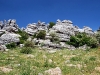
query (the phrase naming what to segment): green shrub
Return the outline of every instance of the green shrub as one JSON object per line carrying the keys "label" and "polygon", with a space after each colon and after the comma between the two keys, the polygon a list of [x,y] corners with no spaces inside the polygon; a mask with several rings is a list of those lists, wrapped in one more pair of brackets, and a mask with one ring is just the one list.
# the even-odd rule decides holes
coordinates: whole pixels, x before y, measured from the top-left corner
{"label": "green shrub", "polygon": [[16,48],[16,43],[12,42],[14,43],[7,44],[6,47],[9,49]]}
{"label": "green shrub", "polygon": [[37,33],[33,33],[35,34],[32,36],[32,39],[36,38]]}
{"label": "green shrub", "polygon": [[50,22],[49,25],[49,29],[53,27],[55,24],[54,22]]}
{"label": "green shrub", "polygon": [[96,60],[96,57],[92,56],[89,58],[89,60],[94,61]]}
{"label": "green shrub", "polygon": [[34,48],[34,43],[31,41],[26,41],[24,45],[25,47],[29,47]]}
{"label": "green shrub", "polygon": [[29,47],[23,47],[20,52],[26,54],[31,54],[32,53],[32,49]]}
{"label": "green shrub", "polygon": [[98,47],[99,42],[97,40],[95,37],[92,37],[89,41],[89,42],[90,43],[86,44],[92,48],[94,48]]}
{"label": "green shrub", "polygon": [[80,41],[80,39],[75,36],[71,36],[70,39],[71,40],[67,42],[67,44],[75,46],[75,47],[79,47]]}
{"label": "green shrub", "polygon": [[100,31],[98,31],[96,35],[95,34],[97,41],[98,39],[99,45],[100,43]]}
{"label": "green shrub", "polygon": [[21,31],[19,28],[17,34],[21,35],[20,40],[21,45],[22,44],[27,40],[29,36],[28,33],[24,32],[26,31]]}
{"label": "green shrub", "polygon": [[50,36],[53,37],[49,40],[52,42],[59,43],[59,39],[55,32],[51,32],[53,33],[50,33]]}
{"label": "green shrub", "polygon": [[44,30],[42,30],[38,32],[35,36],[37,39],[45,39],[46,33],[46,31]]}
{"label": "green shrub", "polygon": [[96,38],[92,36],[92,37],[87,35],[86,33],[78,33],[77,35],[73,36],[70,37],[70,41],[66,42],[67,44],[72,45],[76,47],[82,46],[86,44],[86,45],[91,47],[92,48],[96,48],[98,46],[98,42]]}

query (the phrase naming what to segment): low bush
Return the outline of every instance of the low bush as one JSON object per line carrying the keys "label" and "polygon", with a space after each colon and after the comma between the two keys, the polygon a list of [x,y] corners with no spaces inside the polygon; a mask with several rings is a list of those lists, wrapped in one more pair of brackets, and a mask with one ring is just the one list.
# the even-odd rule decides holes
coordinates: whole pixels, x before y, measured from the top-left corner
{"label": "low bush", "polygon": [[12,42],[14,43],[7,44],[6,47],[9,49],[16,48],[17,44],[16,46],[16,43]]}
{"label": "low bush", "polygon": [[22,44],[27,40],[29,36],[27,32],[26,34],[26,32],[19,29],[17,33],[17,34],[21,35],[20,40],[21,45]]}
{"label": "low bush", "polygon": [[59,39],[55,32],[51,32],[53,33],[50,33],[50,36],[53,37],[49,40],[52,42],[59,43]]}
{"label": "low bush", "polygon": [[31,54],[32,52],[32,48],[28,47],[23,47],[20,52],[26,54]]}
{"label": "low bush", "polygon": [[89,42],[90,43],[86,44],[92,48],[94,48],[98,47],[99,42],[98,41],[95,37],[92,37],[89,41]]}
{"label": "low bush", "polygon": [[98,31],[96,35],[95,34],[97,41],[98,39],[99,45],[100,43],[100,31]]}
{"label": "low bush", "polygon": [[86,44],[86,45],[91,47],[92,48],[96,48],[98,46],[98,42],[96,38],[92,36],[89,36],[85,33],[78,33],[77,35],[73,36],[70,37],[70,41],[66,42],[67,44],[72,45],[76,47],[82,46]]}
{"label": "low bush", "polygon": [[36,37],[38,39],[45,39],[46,33],[46,31],[44,30],[39,31],[37,34],[36,33],[34,37]]}
{"label": "low bush", "polygon": [[24,45],[25,47],[29,47],[34,48],[34,44],[35,45],[32,41],[26,41]]}
{"label": "low bush", "polygon": [[92,56],[88,59],[91,61],[95,61],[96,59],[96,57]]}

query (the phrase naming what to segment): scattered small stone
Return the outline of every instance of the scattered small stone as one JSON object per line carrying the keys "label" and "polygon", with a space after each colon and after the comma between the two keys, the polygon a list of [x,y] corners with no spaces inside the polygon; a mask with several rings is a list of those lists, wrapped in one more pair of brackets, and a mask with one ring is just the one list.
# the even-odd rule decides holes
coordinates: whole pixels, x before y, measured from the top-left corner
{"label": "scattered small stone", "polygon": [[70,63],[70,60],[66,60],[65,63]]}
{"label": "scattered small stone", "polygon": [[24,47],[24,44],[20,44],[20,48]]}
{"label": "scattered small stone", "polygon": [[3,67],[0,67],[1,70],[5,73],[12,71],[12,69]]}
{"label": "scattered small stone", "polygon": [[30,58],[34,58],[35,56],[31,54],[28,54],[27,57]]}
{"label": "scattered small stone", "polygon": [[78,64],[76,65],[80,70],[82,66],[83,65]]}
{"label": "scattered small stone", "polygon": [[42,73],[38,73],[38,75],[44,75]]}
{"label": "scattered small stone", "polygon": [[100,67],[95,67],[95,70],[100,72]]}
{"label": "scattered small stone", "polygon": [[48,62],[51,63],[53,62],[52,59],[49,59]]}
{"label": "scattered small stone", "polygon": [[47,51],[50,53],[56,53],[56,50],[49,50],[51,51]]}
{"label": "scattered small stone", "polygon": [[17,67],[21,66],[21,64],[16,64],[13,66]]}
{"label": "scattered small stone", "polygon": [[42,57],[46,59],[48,57],[46,55],[42,55],[44,56]]}
{"label": "scattered small stone", "polygon": [[52,68],[48,70],[45,71],[45,74],[52,75],[62,75],[61,69],[58,67],[54,68]]}

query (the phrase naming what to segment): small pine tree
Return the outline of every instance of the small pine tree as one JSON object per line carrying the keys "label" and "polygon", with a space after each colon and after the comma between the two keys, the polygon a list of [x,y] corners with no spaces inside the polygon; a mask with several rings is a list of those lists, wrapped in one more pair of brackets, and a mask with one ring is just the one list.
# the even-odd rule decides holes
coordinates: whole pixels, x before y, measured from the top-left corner
{"label": "small pine tree", "polygon": [[55,24],[54,22],[50,22],[49,25],[48,29],[49,27],[49,29],[53,27]]}

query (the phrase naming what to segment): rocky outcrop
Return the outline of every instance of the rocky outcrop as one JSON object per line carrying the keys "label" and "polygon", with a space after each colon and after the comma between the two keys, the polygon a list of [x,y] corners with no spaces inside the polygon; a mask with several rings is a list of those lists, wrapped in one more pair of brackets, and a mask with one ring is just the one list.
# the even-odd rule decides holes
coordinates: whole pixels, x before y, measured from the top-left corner
{"label": "rocky outcrop", "polygon": [[[94,33],[90,27],[84,26],[83,29],[81,29],[77,26],[73,25],[73,22],[69,20],[64,20],[62,21],[58,19],[56,23],[52,28],[48,29],[47,28],[46,24],[44,22],[40,22],[40,21],[37,23],[29,24],[25,30],[26,32],[32,35],[34,35],[34,33],[38,32],[40,30],[46,30],[46,35],[45,40],[40,40],[42,39],[37,40],[36,38],[34,39],[36,43],[41,44],[42,44],[43,48],[45,46],[47,48],[54,48],[52,49],[57,48],[66,48],[71,50],[75,50],[76,48],[74,46],[65,44],[67,41],[70,41],[70,36],[73,36],[71,35],[75,36],[75,34],[79,33],[83,33],[84,32],[88,34],[89,35],[93,35]],[[56,37],[58,40],[59,38],[59,43],[56,43],[54,42],[50,40]],[[80,47],[81,49],[86,47]]]}
{"label": "rocky outcrop", "polygon": [[[88,34],[89,35],[94,35],[94,33],[90,27],[84,26],[83,29],[81,29],[77,26],[73,25],[73,22],[69,20],[64,20],[62,21],[58,19],[56,22],[56,23],[53,27],[49,29],[48,26],[50,24],[46,24],[45,22],[38,21],[37,23],[27,24],[29,25],[25,28],[21,28],[22,31],[24,31],[30,35],[34,35],[34,34],[39,32],[41,30],[45,30],[46,32],[45,40],[35,38],[33,39],[28,38],[30,39],[27,40],[30,40],[36,43],[36,45],[38,45],[47,48],[54,48],[52,49],[61,48],[66,48],[71,50],[75,50],[76,48],[73,46],[65,44],[67,43],[65,42],[70,41],[70,36],[72,36],[73,34],[73,36],[78,33],[82,33],[84,32]],[[5,21],[0,21],[0,44],[3,45],[8,44],[12,42],[15,42],[16,43],[20,41],[19,37],[21,37],[20,35],[16,34],[16,30],[17,32],[19,28],[20,29],[17,24],[16,21],[17,20],[11,19],[13,20],[9,19],[8,21],[4,20]],[[86,49],[86,46],[81,46],[83,47],[79,47],[79,49],[84,49],[82,50]],[[20,45],[21,48],[24,45]],[[56,37],[56,41],[54,40]],[[53,42],[52,40],[53,38]]]}
{"label": "rocky outcrop", "polygon": [[13,20],[9,19],[8,21],[4,20],[4,22],[2,21],[0,21],[0,30],[4,30],[10,32],[14,32],[18,31],[19,28],[16,22],[16,20],[12,19]]}
{"label": "rocky outcrop", "polygon": [[81,30],[78,26],[74,26],[72,21],[68,20],[64,20],[62,21],[58,19],[56,23],[53,27],[53,28],[50,29],[50,32],[55,31],[57,33],[60,40],[61,41],[65,42],[68,41],[69,41],[71,35],[74,35],[79,32],[84,32],[90,35],[93,35],[94,33],[90,27],[83,26],[85,27],[82,29]]}
{"label": "rocky outcrop", "polygon": [[34,35],[34,33],[38,32],[40,30],[47,30],[47,24],[46,26],[45,22],[42,22],[38,21],[38,23],[36,23],[28,24],[28,25],[25,30],[28,34],[33,35]]}

